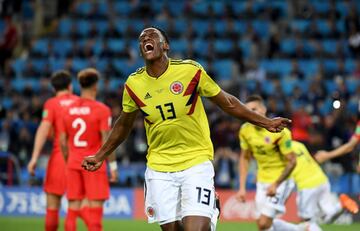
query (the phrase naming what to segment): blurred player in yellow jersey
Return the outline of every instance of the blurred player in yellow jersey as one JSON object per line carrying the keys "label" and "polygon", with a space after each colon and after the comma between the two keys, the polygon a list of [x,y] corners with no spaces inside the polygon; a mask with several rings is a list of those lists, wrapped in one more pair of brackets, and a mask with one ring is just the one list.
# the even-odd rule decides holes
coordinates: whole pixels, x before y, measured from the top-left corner
{"label": "blurred player in yellow jersey", "polygon": [[[294,186],[293,180],[287,180],[296,165],[296,157],[292,149],[292,143],[291,134],[289,130],[285,128],[281,133],[270,133],[265,129],[249,123],[245,123],[241,128],[239,134],[241,149],[239,168],[240,176],[240,188],[237,194],[237,198],[241,201],[245,201],[246,191],[246,181],[248,169],[248,164],[252,156],[256,160],[258,169],[257,174],[257,185],[255,202],[258,217],[257,222],[259,230],[284,230],[289,231],[294,230],[303,230],[300,225],[292,224],[280,219],[275,219],[277,215],[285,212],[285,203]],[[246,101],[246,106],[251,110],[264,116],[266,115],[266,107],[261,97],[257,95],[251,95]]]}
{"label": "blurred player in yellow jersey", "polygon": [[214,196],[214,169],[212,164],[213,152],[208,121],[202,102],[201,97],[207,97],[224,111],[237,118],[246,120],[263,127],[273,132],[280,132],[290,121],[284,118],[276,118],[270,119],[250,111],[235,97],[221,90],[219,86],[214,82],[201,65],[191,60],[173,60],[166,55],[170,49],[170,42],[165,32],[157,28],[149,27],[142,31],[139,37],[139,46],[140,52],[146,65],[130,75],[126,81],[122,105],[123,111],[112,129],[109,137],[105,143],[95,155],[86,157],[83,162],[83,166],[86,170],[93,171],[99,168],[106,157],[115,150],[117,146],[123,142],[131,130],[137,114],[141,112],[144,118],[148,145],[147,162],[147,168],[145,174],[145,207],[149,222],[158,222],[162,230],[167,231],[183,230],[190,231],[208,231],[215,228],[213,218],[216,213]]}
{"label": "blurred player in yellow jersey", "polygon": [[[297,187],[298,192],[297,197],[298,215],[305,221],[318,221],[321,217],[321,221],[327,223],[331,222],[335,219],[346,209],[353,213],[357,213],[359,209],[355,201],[354,201],[344,194],[340,194],[340,200],[338,200],[334,203],[333,197],[330,191],[330,185],[327,177],[318,164],[313,158],[307,149],[305,145],[299,142],[293,141],[292,144],[292,150],[296,153],[297,159],[297,163],[296,167],[292,173],[292,177]],[[321,229],[313,229],[313,231]]]}

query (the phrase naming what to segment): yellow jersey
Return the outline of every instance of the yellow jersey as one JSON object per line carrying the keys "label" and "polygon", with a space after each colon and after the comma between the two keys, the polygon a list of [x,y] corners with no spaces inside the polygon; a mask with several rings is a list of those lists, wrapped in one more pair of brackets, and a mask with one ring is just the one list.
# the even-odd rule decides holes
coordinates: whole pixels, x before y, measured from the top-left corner
{"label": "yellow jersey", "polygon": [[327,177],[318,164],[313,158],[307,149],[305,145],[299,142],[293,141],[292,146],[293,151],[297,157],[297,164],[291,176],[294,180],[298,190],[314,188],[328,182],[328,178]]}
{"label": "yellow jersey", "polygon": [[257,175],[257,181],[263,183],[272,183],[276,181],[284,170],[286,165],[286,161],[284,155],[290,154],[292,151],[291,144],[292,146],[291,132],[285,128],[282,132],[278,133],[272,133],[265,129],[266,128],[259,127],[250,123],[244,123],[239,132],[240,145],[242,150],[248,150],[251,152],[257,163],[258,172]]}
{"label": "yellow jersey", "polygon": [[213,160],[213,146],[210,137],[210,132],[207,118],[200,96],[213,97],[220,93],[221,89],[208,75],[201,65],[194,61],[190,60],[175,60],[169,59],[169,63],[165,72],[157,78],[152,77],[147,74],[146,67],[139,68],[137,71],[129,76],[126,82],[123,97],[123,111],[129,113],[139,109],[143,114],[148,146],[147,159],[147,166],[156,171],[169,172],[180,171],[209,160]]}

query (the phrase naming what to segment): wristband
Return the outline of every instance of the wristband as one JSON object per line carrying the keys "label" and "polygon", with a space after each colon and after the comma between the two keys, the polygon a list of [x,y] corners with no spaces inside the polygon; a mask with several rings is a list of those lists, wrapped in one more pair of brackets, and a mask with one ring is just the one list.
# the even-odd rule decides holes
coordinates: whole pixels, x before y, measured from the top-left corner
{"label": "wristband", "polygon": [[117,170],[118,168],[117,162],[115,161],[111,161],[110,163],[109,161],[109,166],[111,171]]}

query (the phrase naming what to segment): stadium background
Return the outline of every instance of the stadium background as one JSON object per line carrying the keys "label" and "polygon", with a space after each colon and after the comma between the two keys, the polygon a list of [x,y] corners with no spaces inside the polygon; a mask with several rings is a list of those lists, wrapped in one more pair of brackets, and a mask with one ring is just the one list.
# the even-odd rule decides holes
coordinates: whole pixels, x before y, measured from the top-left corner
{"label": "stadium background", "polygon": [[[0,0],[0,69],[0,224],[15,216],[42,216],[44,212],[44,197],[40,187],[51,147],[50,143],[44,148],[35,178],[30,178],[26,170],[26,165],[30,158],[35,132],[40,120],[44,101],[53,94],[49,82],[50,72],[63,68],[69,70],[75,76],[80,69],[91,66],[97,68],[103,75],[98,99],[111,106],[113,117],[117,118],[121,110],[122,85],[130,73],[143,65],[138,49],[137,37],[144,26],[153,25],[163,28],[170,36],[171,58],[191,58],[202,64],[210,75],[225,89],[243,100],[248,94],[259,93],[265,98],[269,108],[269,116],[286,116],[293,120],[292,128],[293,138],[305,142],[313,154],[317,149],[331,149],[350,139],[354,130],[359,112],[360,86],[360,1],[343,0],[291,1],[280,0],[272,1],[197,1],[86,0],[71,1],[67,0]],[[237,132],[241,124],[223,113],[205,100],[215,150],[216,186],[220,189],[224,206],[223,220],[251,220],[253,201],[243,205],[235,203],[232,197],[238,186],[237,164],[239,149]],[[110,218],[142,218],[142,187],[145,165],[146,141],[141,118],[139,117],[129,138],[117,151],[120,179],[113,187],[112,198],[106,207],[106,215]],[[360,182],[358,162],[359,150],[327,163],[323,167],[330,179],[334,193],[344,192],[358,198],[360,191]],[[254,164],[246,184],[249,189],[255,190]],[[296,208],[292,197],[289,210],[289,220],[296,220]],[[338,223],[351,223],[359,218],[344,214]],[[75,92],[79,92],[79,86],[74,82]],[[356,230],[355,226],[349,226],[350,230]]]}

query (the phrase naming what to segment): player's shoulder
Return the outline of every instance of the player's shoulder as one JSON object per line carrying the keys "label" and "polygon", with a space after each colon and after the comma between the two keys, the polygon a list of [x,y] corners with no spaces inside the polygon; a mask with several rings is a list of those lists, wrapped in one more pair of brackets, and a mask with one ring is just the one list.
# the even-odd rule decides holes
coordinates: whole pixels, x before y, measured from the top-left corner
{"label": "player's shoulder", "polygon": [[145,70],[145,66],[141,67],[137,69],[136,70],[136,71],[132,73],[128,76],[128,80],[129,79],[135,78],[144,74],[146,69]]}
{"label": "player's shoulder", "polygon": [[246,122],[242,124],[240,128],[240,132],[244,132],[249,130],[253,128],[254,125],[248,122]]}
{"label": "player's shoulder", "polygon": [[202,69],[203,67],[197,62],[193,60],[189,59],[184,59],[186,60],[180,59],[171,59],[170,62],[171,65],[176,65],[191,66]]}

